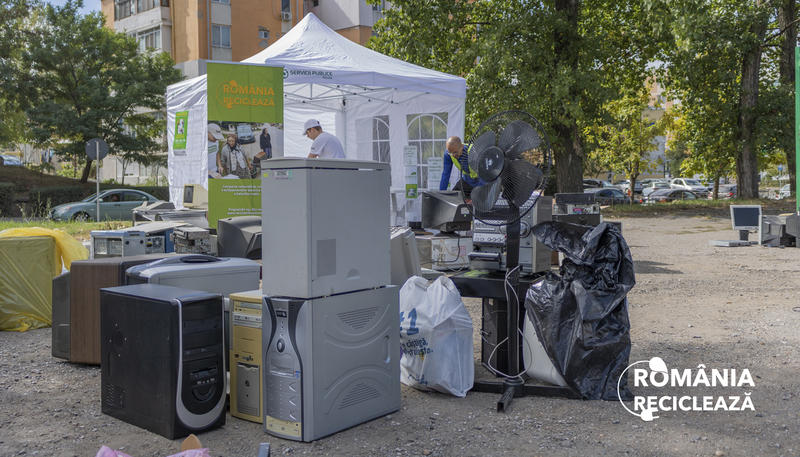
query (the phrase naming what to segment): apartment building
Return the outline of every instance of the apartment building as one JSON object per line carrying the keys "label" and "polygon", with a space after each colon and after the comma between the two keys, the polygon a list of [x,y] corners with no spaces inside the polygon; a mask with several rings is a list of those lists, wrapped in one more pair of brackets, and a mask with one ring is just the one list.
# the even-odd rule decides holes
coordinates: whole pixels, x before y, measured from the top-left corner
{"label": "apartment building", "polygon": [[106,18],[107,26],[135,37],[139,42],[142,50],[149,49],[161,50],[170,54],[187,78],[205,73],[205,61],[240,61],[255,54],[273,43],[300,21],[309,12],[313,12],[327,25],[352,41],[365,44],[372,33],[372,26],[381,16],[385,5],[367,5],[365,0],[101,0],[101,9]]}

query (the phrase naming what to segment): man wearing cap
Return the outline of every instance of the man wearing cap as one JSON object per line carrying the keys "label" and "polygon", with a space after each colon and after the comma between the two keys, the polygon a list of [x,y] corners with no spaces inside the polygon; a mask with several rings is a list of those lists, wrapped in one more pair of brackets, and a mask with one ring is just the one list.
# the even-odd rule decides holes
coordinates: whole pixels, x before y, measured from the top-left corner
{"label": "man wearing cap", "polygon": [[218,170],[221,168],[219,157],[219,142],[224,140],[220,126],[215,123],[209,123],[207,128],[208,132],[208,176],[211,178],[217,178],[221,177]]}
{"label": "man wearing cap", "polygon": [[453,190],[462,190],[467,198],[470,197],[472,189],[482,184],[476,172],[469,167],[468,158],[469,148],[462,144],[461,139],[457,136],[451,136],[446,143],[446,150],[444,156],[444,161],[439,190],[447,190],[453,165],[460,171],[460,180],[454,185]]}
{"label": "man wearing cap", "polygon": [[307,158],[345,159],[345,154],[342,145],[338,138],[331,134],[323,131],[319,121],[315,119],[308,119],[304,125],[304,135],[308,136],[313,142]]}

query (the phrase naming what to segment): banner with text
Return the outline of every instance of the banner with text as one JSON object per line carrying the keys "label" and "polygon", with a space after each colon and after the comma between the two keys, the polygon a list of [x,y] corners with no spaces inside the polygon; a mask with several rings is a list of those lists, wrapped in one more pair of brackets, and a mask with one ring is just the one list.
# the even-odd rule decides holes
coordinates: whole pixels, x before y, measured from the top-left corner
{"label": "banner with text", "polygon": [[[208,62],[207,69],[209,203],[208,220],[210,225],[215,228],[218,219],[238,216],[261,215],[261,162],[273,157],[272,142],[282,144],[283,126],[283,68],[258,65]],[[275,136],[281,136],[280,142]]]}

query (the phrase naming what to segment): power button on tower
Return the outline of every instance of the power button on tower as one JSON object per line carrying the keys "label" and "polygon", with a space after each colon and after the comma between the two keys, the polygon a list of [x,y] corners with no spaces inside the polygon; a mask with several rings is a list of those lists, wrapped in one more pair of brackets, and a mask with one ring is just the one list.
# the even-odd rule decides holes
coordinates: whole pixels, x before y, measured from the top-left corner
{"label": "power button on tower", "polygon": [[283,352],[285,348],[285,344],[283,340],[282,339],[278,339],[276,345],[276,347],[277,351],[282,353]]}

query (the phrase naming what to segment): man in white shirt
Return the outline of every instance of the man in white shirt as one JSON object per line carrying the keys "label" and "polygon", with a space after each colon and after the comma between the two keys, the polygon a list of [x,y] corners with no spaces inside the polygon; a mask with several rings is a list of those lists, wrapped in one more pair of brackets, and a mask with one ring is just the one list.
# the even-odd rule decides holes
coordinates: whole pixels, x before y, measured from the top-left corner
{"label": "man in white shirt", "polygon": [[345,159],[345,154],[342,145],[338,138],[331,134],[323,131],[319,121],[315,119],[308,119],[304,125],[304,135],[308,136],[313,142],[307,158]]}

